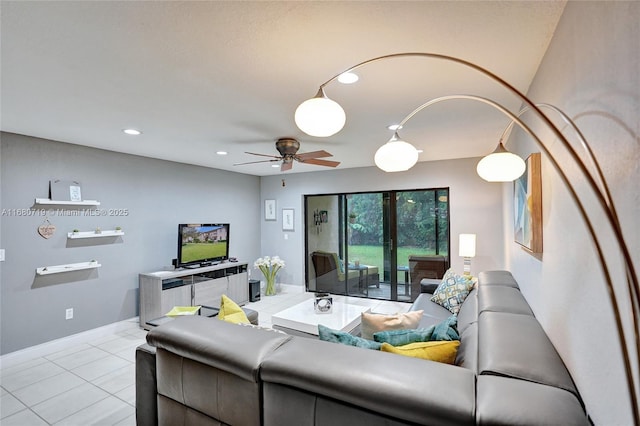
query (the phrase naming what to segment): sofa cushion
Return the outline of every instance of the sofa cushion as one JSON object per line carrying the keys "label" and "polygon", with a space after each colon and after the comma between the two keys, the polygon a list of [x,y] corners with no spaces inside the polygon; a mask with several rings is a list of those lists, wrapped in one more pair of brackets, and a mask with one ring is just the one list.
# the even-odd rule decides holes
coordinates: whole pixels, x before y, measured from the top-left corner
{"label": "sofa cushion", "polygon": [[423,315],[417,328],[427,328],[447,319],[452,313],[447,309],[430,300],[431,294],[424,293],[419,295],[410,308],[409,311],[416,311],[421,310],[423,311]]}
{"label": "sofa cushion", "polygon": [[457,327],[459,333],[463,333],[468,326],[473,323],[477,322],[478,314],[478,289],[474,288],[469,294],[461,306],[458,312],[457,317],[458,318]]}
{"label": "sofa cushion", "polygon": [[242,323],[249,324],[250,322],[245,313],[240,306],[227,296],[223,294],[221,298],[220,309],[217,318],[224,321],[234,323]]}
{"label": "sofa cushion", "polygon": [[563,362],[537,320],[533,316],[499,312],[484,312],[479,315],[478,326],[478,374],[499,375],[533,382],[561,388],[578,395],[576,388]]}
{"label": "sofa cushion", "polygon": [[456,355],[455,365],[466,368],[474,372],[477,372],[478,358],[478,322],[473,322],[464,331],[460,333],[460,342],[461,342]]}
{"label": "sofa cushion", "polygon": [[422,310],[406,312],[390,315],[379,314],[364,312],[361,315],[361,337],[373,341],[373,334],[379,331],[403,329],[416,329],[423,314]]}
{"label": "sofa cushion", "polygon": [[589,425],[590,423],[578,398],[570,392],[557,388],[526,381],[516,380],[495,376],[482,375],[477,378],[477,405],[476,412],[477,424],[485,424],[509,426],[516,425],[547,425],[552,426],[561,425],[565,426],[574,425]]}
{"label": "sofa cushion", "polygon": [[441,283],[431,297],[431,301],[432,301],[446,308],[453,313],[457,314],[462,304],[472,289],[475,283],[470,277],[460,276],[449,269],[446,273]]}
{"label": "sofa cushion", "polygon": [[[370,351],[343,345],[334,345],[319,340],[294,337],[261,363],[260,375],[266,389],[272,384],[280,384],[292,390],[312,397],[309,407],[312,411],[300,414],[313,419],[318,415],[315,402],[324,398],[394,419],[400,424],[422,424],[459,426],[474,424],[475,400],[475,374],[467,369],[378,351]],[[293,399],[288,396],[277,401],[269,400],[270,396],[265,397],[265,416],[273,425],[296,424],[308,424],[303,422],[293,423],[282,421],[282,417],[271,417],[278,411],[286,410],[286,405]],[[331,423],[310,423],[317,425],[362,424],[359,417],[350,417]],[[397,424],[393,422],[384,423],[381,416],[376,424]]]}
{"label": "sofa cushion", "polygon": [[383,352],[388,352],[406,356],[428,360],[450,364],[453,364],[455,360],[457,349],[460,343],[459,341],[431,341],[429,342],[416,342],[401,346],[394,346],[387,343],[382,343],[380,350]]}
{"label": "sofa cushion", "polygon": [[478,281],[481,285],[486,286],[490,286],[494,285],[505,286],[516,288],[520,288],[512,275],[510,271],[497,270],[495,271],[486,271],[478,273]]}
{"label": "sofa cushion", "polygon": [[347,332],[332,329],[321,324],[318,324],[319,339],[325,341],[359,347],[367,349],[380,350],[381,343],[355,336]]}
{"label": "sofa cushion", "polygon": [[378,332],[374,333],[373,337],[376,342],[385,342],[395,346],[400,346],[416,342],[435,341],[451,341],[460,339],[456,326],[457,322],[457,317],[453,315],[438,324],[425,328],[394,330]]}
{"label": "sofa cushion", "polygon": [[479,290],[478,305],[478,309],[479,313],[488,311],[497,312],[504,312],[527,315],[533,316],[533,312],[521,293],[517,288],[493,285],[494,286],[484,286]]}

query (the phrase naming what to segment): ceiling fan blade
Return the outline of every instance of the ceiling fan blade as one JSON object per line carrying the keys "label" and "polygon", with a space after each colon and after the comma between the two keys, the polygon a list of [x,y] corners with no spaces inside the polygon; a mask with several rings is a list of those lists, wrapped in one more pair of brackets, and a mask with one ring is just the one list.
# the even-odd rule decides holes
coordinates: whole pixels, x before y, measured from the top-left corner
{"label": "ceiling fan blade", "polygon": [[305,160],[301,160],[301,163],[318,165],[332,167],[337,167],[340,163],[341,162],[327,160],[313,159],[309,159]]}
{"label": "ceiling fan blade", "polygon": [[281,168],[281,172],[287,171],[291,169],[292,169],[293,163],[291,162],[283,162]]}
{"label": "ceiling fan blade", "polygon": [[316,151],[305,153],[295,155],[301,160],[316,158],[330,157],[333,156],[333,155],[323,150],[318,150],[320,151]]}
{"label": "ceiling fan blade", "polygon": [[282,159],[282,157],[271,155],[257,153],[249,152],[244,152],[247,154],[255,155],[260,156],[269,157],[278,159]]}
{"label": "ceiling fan blade", "polygon": [[275,159],[269,160],[264,160],[248,162],[238,163],[232,164],[235,166],[241,165],[252,164],[268,162],[273,162],[280,161],[279,157]]}

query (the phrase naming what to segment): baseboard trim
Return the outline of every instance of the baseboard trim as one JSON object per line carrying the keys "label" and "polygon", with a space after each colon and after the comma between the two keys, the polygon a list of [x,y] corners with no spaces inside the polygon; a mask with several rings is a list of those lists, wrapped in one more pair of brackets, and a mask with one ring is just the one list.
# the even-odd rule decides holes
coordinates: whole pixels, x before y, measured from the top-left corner
{"label": "baseboard trim", "polygon": [[0,368],[7,368],[53,353],[69,348],[70,346],[82,344],[112,334],[132,329],[132,322],[139,326],[139,317],[135,317],[129,319],[107,325],[40,344],[0,356]]}

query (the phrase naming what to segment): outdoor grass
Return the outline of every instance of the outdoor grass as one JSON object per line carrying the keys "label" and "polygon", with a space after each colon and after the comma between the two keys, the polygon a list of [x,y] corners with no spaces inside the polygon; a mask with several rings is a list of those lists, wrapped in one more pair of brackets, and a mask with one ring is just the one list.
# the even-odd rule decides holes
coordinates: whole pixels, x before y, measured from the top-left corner
{"label": "outdoor grass", "polygon": [[225,242],[218,242],[216,243],[188,243],[182,246],[182,257],[181,261],[184,263],[202,259],[210,259],[225,256],[227,243]]}
{"label": "outdoor grass", "polygon": [[[357,259],[361,265],[373,265],[378,267],[380,272],[384,269],[383,264],[383,250],[382,246],[363,245],[350,245],[348,251],[348,257],[349,263],[353,264]],[[435,253],[426,249],[417,247],[398,247],[398,252],[397,267],[408,267],[408,261],[409,255],[418,255],[422,256],[427,255],[435,255]],[[397,282],[404,282],[406,276],[404,271],[398,271]]]}

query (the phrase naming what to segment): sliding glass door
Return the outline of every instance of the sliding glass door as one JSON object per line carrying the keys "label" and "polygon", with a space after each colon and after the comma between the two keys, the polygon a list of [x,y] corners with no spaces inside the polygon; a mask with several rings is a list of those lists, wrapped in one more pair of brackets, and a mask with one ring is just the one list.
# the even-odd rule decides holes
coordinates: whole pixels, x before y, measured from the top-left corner
{"label": "sliding glass door", "polygon": [[360,282],[357,288],[352,289],[348,294],[370,297],[379,297],[381,289],[380,285],[383,261],[385,255],[383,222],[386,215],[384,209],[382,193],[363,193],[359,194],[349,194],[345,196],[346,203],[345,208],[346,217],[345,236],[345,254],[350,269],[358,272]]}
{"label": "sliding glass door", "polygon": [[446,264],[448,264],[449,254],[449,222],[448,189],[401,191],[395,192],[395,215],[396,219],[395,228],[397,283],[397,297],[392,300],[408,301],[415,300],[420,291],[420,282],[422,277],[412,267],[412,261],[419,261],[431,260],[438,257],[443,257]]}
{"label": "sliding glass door", "polygon": [[448,189],[438,189],[322,195],[309,195],[305,197],[306,227],[307,288],[311,291],[318,291],[354,296],[406,301],[414,300],[419,292],[419,284],[415,286],[417,277],[412,277],[411,259],[423,256],[443,255],[448,261],[449,229]]}

